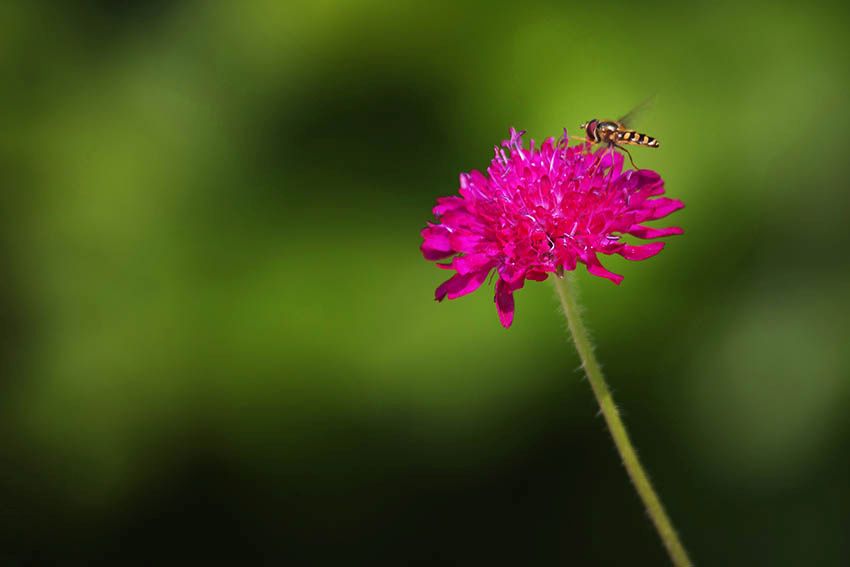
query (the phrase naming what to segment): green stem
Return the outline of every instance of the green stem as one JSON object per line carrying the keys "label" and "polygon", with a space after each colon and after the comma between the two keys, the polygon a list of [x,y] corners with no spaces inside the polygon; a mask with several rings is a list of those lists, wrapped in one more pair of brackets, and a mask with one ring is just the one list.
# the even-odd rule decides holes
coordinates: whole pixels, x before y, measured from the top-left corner
{"label": "green stem", "polygon": [[593,352],[593,347],[581,317],[576,298],[573,276],[568,274],[563,278],[553,278],[569,328],[586,374],[625,467],[675,567],[692,565],[692,564],[671,523],[639,460],[622,421],[600,367]]}

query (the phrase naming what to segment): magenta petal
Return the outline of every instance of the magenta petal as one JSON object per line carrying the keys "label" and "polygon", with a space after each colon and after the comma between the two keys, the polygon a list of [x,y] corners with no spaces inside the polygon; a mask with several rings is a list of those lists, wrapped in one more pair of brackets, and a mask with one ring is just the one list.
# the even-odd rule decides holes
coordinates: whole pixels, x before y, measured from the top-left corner
{"label": "magenta petal", "polygon": [[636,261],[643,260],[658,254],[665,246],[665,242],[658,241],[643,245],[625,245],[618,253],[628,260]]}
{"label": "magenta petal", "polygon": [[664,183],[660,176],[655,172],[651,170],[638,170],[636,173],[636,178],[638,186],[638,191],[643,195],[650,196],[659,195],[664,193]]}
{"label": "magenta petal", "polygon": [[449,231],[444,227],[440,225],[431,225],[420,231],[423,238],[423,242],[420,249],[424,257],[428,260],[440,260],[451,256],[454,252],[451,246],[449,235]]}
{"label": "magenta petal", "polygon": [[433,209],[433,214],[438,217],[443,215],[448,212],[463,208],[465,205],[465,200],[459,197],[449,196],[451,197],[442,197],[437,199],[437,204]]}
{"label": "magenta petal", "polygon": [[558,260],[558,265],[562,267],[566,271],[571,271],[576,269],[578,261],[578,257],[576,253],[572,250],[568,248],[564,248],[559,255]]}
{"label": "magenta petal", "polygon": [[435,261],[444,259],[450,257],[454,252],[450,250],[446,251],[441,250],[427,247],[426,243],[423,243],[420,248],[424,258],[430,261]]}
{"label": "magenta petal", "polygon": [[514,315],[514,300],[512,291],[507,283],[500,279],[496,284],[495,295],[494,301],[495,301],[500,322],[504,328],[510,328]]}
{"label": "magenta petal", "polygon": [[623,276],[612,272],[604,268],[594,252],[586,255],[583,259],[587,266],[588,272],[596,276],[608,279],[618,285],[622,282]]}
{"label": "magenta petal", "polygon": [[482,237],[480,235],[472,234],[452,234],[449,239],[450,244],[452,249],[459,252],[471,252],[482,241]]}
{"label": "magenta petal", "polygon": [[466,230],[479,230],[482,228],[481,223],[481,219],[464,207],[447,210],[442,214],[440,218],[442,226],[449,227],[454,231],[459,229]]}
{"label": "magenta petal", "polygon": [[641,225],[633,225],[627,232],[639,238],[646,239],[651,239],[675,235],[679,235],[683,234],[683,230],[678,227],[654,228]]}
{"label": "magenta petal", "polygon": [[653,220],[662,218],[684,207],[684,203],[678,200],[664,197],[653,199],[645,202],[643,208],[646,214],[645,220]]}
{"label": "magenta petal", "polygon": [[439,286],[435,292],[435,299],[440,302],[447,297],[453,299],[470,293],[476,290],[486,280],[489,270],[481,270],[481,271],[468,274],[457,274]]}
{"label": "magenta petal", "polygon": [[495,261],[489,254],[469,254],[461,256],[455,257],[453,261],[453,267],[457,270],[458,274],[464,275],[473,272],[479,271],[486,268],[488,270],[495,266]]}
{"label": "magenta petal", "polygon": [[459,193],[467,199],[473,202],[482,198],[485,194],[485,190],[489,188],[489,181],[480,171],[474,170],[467,174],[461,174],[460,179],[460,184]]}
{"label": "magenta petal", "polygon": [[506,283],[510,283],[512,288],[515,283],[523,278],[525,274],[523,271],[515,266],[506,264],[502,264],[498,269],[500,280]]}

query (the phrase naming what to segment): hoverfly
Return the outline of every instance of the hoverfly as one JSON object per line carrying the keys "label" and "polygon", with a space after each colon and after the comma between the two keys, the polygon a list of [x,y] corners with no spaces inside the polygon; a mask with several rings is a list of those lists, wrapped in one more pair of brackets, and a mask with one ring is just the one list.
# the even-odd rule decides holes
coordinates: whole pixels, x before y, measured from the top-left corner
{"label": "hoverfly", "polygon": [[657,139],[629,128],[628,126],[637,113],[645,109],[652,100],[648,99],[618,120],[603,120],[593,119],[579,126],[586,132],[587,137],[586,141],[594,144],[599,143],[607,144],[610,149],[617,148],[624,151],[628,157],[633,167],[637,168],[629,151],[624,145],[634,145],[657,148],[661,146]]}

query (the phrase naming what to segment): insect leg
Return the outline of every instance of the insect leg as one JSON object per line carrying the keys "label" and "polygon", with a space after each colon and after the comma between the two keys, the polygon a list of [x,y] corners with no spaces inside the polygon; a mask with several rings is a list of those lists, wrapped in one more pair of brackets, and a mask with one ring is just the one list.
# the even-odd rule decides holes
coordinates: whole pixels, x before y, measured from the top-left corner
{"label": "insect leg", "polygon": [[622,150],[626,153],[629,158],[631,164],[636,170],[639,169],[635,164],[631,155],[629,151],[625,147],[620,145],[614,144],[615,146],[616,147]]}
{"label": "insect leg", "polygon": [[614,161],[615,153],[614,148],[619,147],[615,142],[610,142],[609,145],[611,159],[611,163],[609,171],[608,180],[608,186],[610,187],[611,182],[613,177],[614,165],[615,159]]}

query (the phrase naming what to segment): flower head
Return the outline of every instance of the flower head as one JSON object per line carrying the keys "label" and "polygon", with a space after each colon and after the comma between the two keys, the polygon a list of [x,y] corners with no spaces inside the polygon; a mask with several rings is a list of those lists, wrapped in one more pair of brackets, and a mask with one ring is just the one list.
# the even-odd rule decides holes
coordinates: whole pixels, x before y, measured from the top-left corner
{"label": "flower head", "polygon": [[435,299],[456,298],[472,292],[482,285],[493,270],[498,276],[495,287],[495,301],[501,324],[507,328],[512,324],[514,310],[513,292],[523,287],[526,279],[543,281],[552,273],[574,270],[579,262],[584,263],[590,273],[620,283],[623,277],[604,268],[596,254],[618,254],[629,260],[643,260],[661,252],[664,242],[631,245],[622,240],[623,235],[651,239],[683,233],[679,227],[653,228],[643,224],[666,216],[684,206],[681,201],[664,197],[664,182],[656,172],[649,170],[622,170],[623,156],[606,148],[593,152],[588,144],[568,147],[566,133],[557,144],[551,137],[536,149],[534,139],[524,148],[521,133],[511,127],[510,138],[497,147],[486,175],[478,171],[460,174],[459,195],[439,198],[433,212],[438,220],[423,229],[421,251],[426,259],[436,261],[452,258],[450,262],[436,265],[457,272],[435,290]]}

